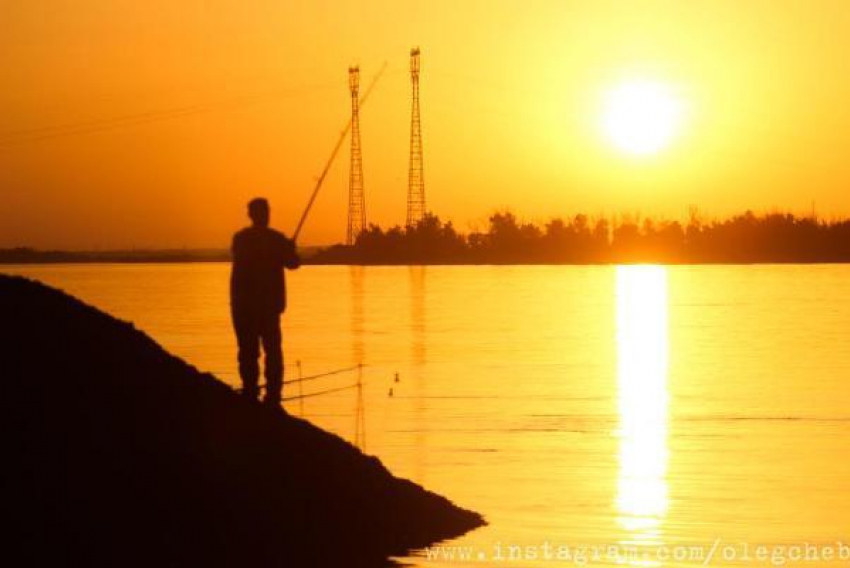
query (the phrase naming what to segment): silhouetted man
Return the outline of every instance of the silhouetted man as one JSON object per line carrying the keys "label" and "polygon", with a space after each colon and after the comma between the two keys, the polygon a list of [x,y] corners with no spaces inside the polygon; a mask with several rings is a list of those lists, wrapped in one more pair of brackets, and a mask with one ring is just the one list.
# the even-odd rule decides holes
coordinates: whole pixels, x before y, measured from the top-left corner
{"label": "silhouetted man", "polygon": [[283,359],[281,341],[280,317],[286,307],[286,293],[284,268],[294,269],[300,266],[294,242],[269,226],[270,209],[266,198],[256,198],[248,203],[248,213],[253,225],[234,234],[232,246],[232,268],[230,286],[232,319],[237,338],[239,370],[243,386],[243,394],[253,400],[258,398],[259,357],[261,342],[265,355],[266,392],[264,402],[273,405],[279,405],[281,398],[283,371]]}

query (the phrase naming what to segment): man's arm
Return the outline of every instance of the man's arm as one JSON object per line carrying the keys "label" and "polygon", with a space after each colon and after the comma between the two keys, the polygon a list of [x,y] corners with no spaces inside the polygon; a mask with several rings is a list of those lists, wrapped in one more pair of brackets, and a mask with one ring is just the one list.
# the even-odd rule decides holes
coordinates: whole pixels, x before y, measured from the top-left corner
{"label": "man's arm", "polygon": [[298,269],[301,265],[301,260],[297,253],[295,242],[294,241],[284,236],[282,238],[283,249],[282,260],[284,266],[289,269]]}

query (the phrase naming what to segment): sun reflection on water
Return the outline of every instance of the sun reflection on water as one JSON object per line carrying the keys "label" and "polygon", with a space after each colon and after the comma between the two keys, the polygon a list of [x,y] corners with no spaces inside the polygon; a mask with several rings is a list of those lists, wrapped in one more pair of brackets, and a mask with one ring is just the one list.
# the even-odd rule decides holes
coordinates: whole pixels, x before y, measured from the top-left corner
{"label": "sun reflection on water", "polygon": [[619,418],[619,470],[616,505],[619,525],[629,533],[623,544],[639,546],[654,546],[662,543],[662,526],[668,505],[668,490],[666,477],[669,451],[667,443],[668,431],[668,320],[667,271],[663,266],[619,266],[616,270],[616,327]]}

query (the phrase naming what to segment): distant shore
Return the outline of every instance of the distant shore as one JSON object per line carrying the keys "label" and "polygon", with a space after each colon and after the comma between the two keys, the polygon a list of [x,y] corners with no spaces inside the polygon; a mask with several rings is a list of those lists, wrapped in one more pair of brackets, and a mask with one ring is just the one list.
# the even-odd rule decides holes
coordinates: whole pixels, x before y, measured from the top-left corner
{"label": "distant shore", "polygon": [[119,250],[85,251],[41,250],[25,247],[18,247],[9,249],[0,249],[0,264],[49,264],[72,263],[159,263],[220,262],[229,261],[230,257],[229,251],[212,249],[173,249],[151,250]]}
{"label": "distant shore", "polygon": [[[361,231],[353,245],[299,247],[304,264],[327,265],[595,265],[645,263],[660,264],[787,264],[850,263],[850,219],[823,220],[815,216],[802,217],[787,213],[756,214],[748,211],[725,219],[705,221],[694,211],[687,223],[636,217],[594,218],[580,214],[568,219],[554,218],[542,225],[523,222],[509,212],[491,214],[487,231],[458,232],[451,223],[429,214],[411,226],[383,228],[371,224]],[[25,247],[0,249],[0,264],[222,262],[231,260],[227,249],[198,249],[83,251],[46,251]]]}
{"label": "distant shore", "polygon": [[[326,266],[478,266],[498,265],[511,266],[535,265],[552,266],[591,266],[625,264],[713,265],[806,264],[850,264],[850,258],[816,259],[801,258],[727,259],[722,258],[694,260],[649,259],[593,260],[544,260],[532,258],[526,259],[519,257],[503,259],[494,258],[474,259],[463,258],[455,259],[364,259],[351,247],[336,245],[331,247],[302,252],[303,265]],[[220,250],[171,249],[136,251],[43,251],[31,249],[0,249],[0,266],[9,265],[94,264],[178,264],[231,262],[230,251]]]}

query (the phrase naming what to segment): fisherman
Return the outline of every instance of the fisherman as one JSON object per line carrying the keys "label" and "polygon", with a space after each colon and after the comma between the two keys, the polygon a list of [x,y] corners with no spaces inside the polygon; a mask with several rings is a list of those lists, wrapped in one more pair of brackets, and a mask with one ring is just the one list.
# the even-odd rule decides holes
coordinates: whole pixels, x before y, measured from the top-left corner
{"label": "fisherman", "polygon": [[264,198],[255,198],[248,203],[248,213],[253,225],[239,231],[234,235],[232,245],[232,267],[230,285],[231,313],[238,346],[238,360],[243,394],[251,400],[257,400],[259,396],[259,369],[260,343],[265,354],[265,368],[266,390],[263,402],[269,405],[279,407],[281,399],[283,375],[283,361],[280,317],[286,308],[286,292],[284,268],[295,269],[301,266],[294,241],[269,226],[270,212],[268,201]]}

